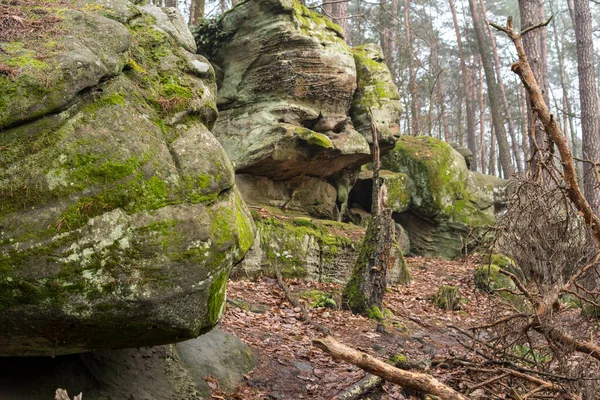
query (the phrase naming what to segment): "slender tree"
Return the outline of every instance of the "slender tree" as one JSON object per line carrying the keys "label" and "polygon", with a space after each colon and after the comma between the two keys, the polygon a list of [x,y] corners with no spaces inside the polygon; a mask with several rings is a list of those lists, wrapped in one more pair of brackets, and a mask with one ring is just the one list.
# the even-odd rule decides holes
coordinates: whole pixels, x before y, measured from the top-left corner
{"label": "slender tree", "polygon": [[[584,159],[596,161],[600,160],[600,109],[598,101],[598,96],[595,78],[591,12],[589,6],[589,0],[573,0],[574,9],[575,33],[577,41],[577,53],[582,133],[583,142],[582,147]],[[596,214],[600,213],[600,190],[598,186],[597,171],[592,163],[586,162],[584,165],[583,178],[585,197]]]}
{"label": "slender tree", "polygon": [[511,139],[512,150],[514,155],[517,167],[517,171],[520,173],[524,172],[523,159],[522,150],[521,150],[517,139],[516,130],[514,126],[511,110],[506,94],[501,72],[501,66],[494,34],[487,18],[487,14],[484,1],[483,0],[479,0],[480,5],[485,24],[488,28],[492,50],[494,58],[494,62],[498,87],[501,98],[509,134]]}
{"label": "slender tree", "polygon": [[335,23],[339,25],[343,30],[345,39],[349,38],[348,11],[348,1],[330,0],[324,0],[322,4],[322,8],[323,14],[329,18]]}
{"label": "slender tree", "polygon": [[[524,48],[529,60],[533,72],[547,104],[549,104],[549,90],[547,66],[547,31],[545,26],[540,28],[527,32],[522,38]],[[545,20],[545,14],[543,0],[519,0],[519,7],[522,31],[532,26],[539,24]],[[536,156],[535,147],[542,149],[547,147],[548,143],[547,136],[538,119],[532,118],[532,113],[529,100],[527,103],[528,113],[528,134],[530,143],[532,147],[533,156],[530,160],[530,166],[537,164],[538,160]],[[535,124],[535,136],[532,136],[532,124]]]}
{"label": "slender tree", "polygon": [[[475,135],[476,123],[474,107],[473,106],[475,102],[472,96],[472,91],[469,90],[470,84],[470,76],[467,70],[467,67],[465,59],[465,54],[462,42],[456,11],[453,0],[448,0],[452,15],[454,28],[457,41],[461,70],[463,88],[466,100],[467,134],[468,147],[473,152],[474,156],[471,166],[475,169],[477,164]],[[462,139],[459,144],[462,144]]]}
{"label": "slender tree", "polygon": [[480,8],[475,0],[469,0],[469,3],[475,31],[479,51],[485,74],[488,91],[488,100],[496,135],[499,153],[499,157],[502,167],[504,177],[507,178],[514,174],[510,148],[508,143],[506,130],[504,124],[504,117],[502,114],[502,106],[500,98],[501,97],[497,83],[495,79],[495,74],[492,62],[491,47],[489,40],[489,34],[482,17]]}
{"label": "slender tree", "polygon": [[191,0],[190,4],[189,23],[191,25],[196,25],[200,23],[204,17],[205,9],[205,0]]}

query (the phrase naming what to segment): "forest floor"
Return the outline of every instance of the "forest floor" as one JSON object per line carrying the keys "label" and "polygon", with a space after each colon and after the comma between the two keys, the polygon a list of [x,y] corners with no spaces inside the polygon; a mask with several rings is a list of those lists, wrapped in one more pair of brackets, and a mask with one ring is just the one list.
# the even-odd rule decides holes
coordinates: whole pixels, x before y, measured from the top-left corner
{"label": "forest floor", "polygon": [[[455,325],[464,329],[488,321],[498,310],[497,298],[474,288],[473,269],[481,263],[477,259],[450,261],[414,257],[406,259],[413,279],[410,285],[390,286],[384,300],[385,307],[395,315],[388,315],[382,332],[376,321],[355,315],[345,310],[323,308],[309,308],[309,312],[314,321],[328,327],[338,341],[384,360],[400,355],[442,381],[456,387],[464,380],[464,374],[457,369],[449,370],[444,368],[443,360],[459,356],[469,357],[469,351],[458,342],[466,343],[466,339],[450,326]],[[346,363],[333,361],[330,356],[311,345],[311,339],[323,336],[310,325],[301,320],[300,309],[294,309],[274,279],[264,278],[258,281],[231,281],[228,286],[228,306],[220,328],[240,338],[250,346],[257,361],[257,367],[247,375],[234,393],[226,393],[215,387],[213,399],[328,399],[359,380],[366,374],[361,369]],[[459,286],[459,295],[467,301],[459,311],[445,311],[433,305],[432,296],[442,284]],[[287,281],[291,291],[300,295],[308,290],[315,289],[332,294],[338,305],[343,286],[337,284],[293,281]],[[408,399],[410,395],[397,386],[387,383],[381,393],[373,395],[369,399]],[[304,302],[309,307],[311,300]]]}

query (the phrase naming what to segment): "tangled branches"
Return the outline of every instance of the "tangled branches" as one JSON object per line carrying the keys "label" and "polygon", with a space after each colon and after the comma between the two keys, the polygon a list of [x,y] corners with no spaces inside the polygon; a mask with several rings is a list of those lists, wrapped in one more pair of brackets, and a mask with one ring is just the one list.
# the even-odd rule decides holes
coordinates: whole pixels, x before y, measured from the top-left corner
{"label": "tangled branches", "polygon": [[[467,389],[473,397],[478,390],[485,398],[503,398],[505,393],[515,399],[544,398],[594,399],[600,391],[600,346],[595,344],[598,333],[597,325],[581,313],[570,309],[569,303],[596,308],[600,293],[596,289],[600,280],[597,269],[600,258],[600,219],[586,200],[579,184],[572,154],[559,126],[547,106],[531,69],[521,41],[521,35],[515,32],[510,18],[506,26],[492,25],[507,34],[515,45],[519,58],[512,66],[512,71],[518,75],[528,92],[534,115],[542,124],[549,140],[544,149],[534,147],[533,164],[527,177],[517,182],[517,189],[505,215],[499,222],[495,247],[515,259],[522,269],[527,281],[508,271],[499,270],[514,282],[514,289],[506,288],[498,289],[511,294],[511,306],[498,310],[493,322],[472,328],[468,331],[457,329],[470,340],[461,343],[471,353],[462,362],[472,383]],[[535,27],[544,26],[548,21]]]}

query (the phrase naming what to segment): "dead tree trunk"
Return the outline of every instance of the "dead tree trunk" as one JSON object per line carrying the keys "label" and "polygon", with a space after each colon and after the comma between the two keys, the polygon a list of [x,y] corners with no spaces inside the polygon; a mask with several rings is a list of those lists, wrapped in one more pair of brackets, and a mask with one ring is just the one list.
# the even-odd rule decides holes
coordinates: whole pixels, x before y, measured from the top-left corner
{"label": "dead tree trunk", "polygon": [[313,340],[313,345],[331,354],[334,359],[344,361],[357,366],[371,374],[379,376],[388,381],[420,392],[437,396],[445,400],[468,400],[464,396],[427,374],[405,371],[394,367],[365,353],[353,349],[338,342],[330,336],[325,338]]}
{"label": "dead tree trunk", "polygon": [[352,274],[344,290],[342,299],[343,306],[355,313],[369,316],[379,320],[382,316],[381,311],[383,299],[386,289],[386,281],[387,271],[391,266],[391,252],[394,233],[394,225],[391,208],[387,207],[387,191],[385,185],[380,185],[379,179],[380,161],[377,129],[375,125],[375,119],[371,113],[373,144],[373,155],[375,167],[373,173],[372,216]]}

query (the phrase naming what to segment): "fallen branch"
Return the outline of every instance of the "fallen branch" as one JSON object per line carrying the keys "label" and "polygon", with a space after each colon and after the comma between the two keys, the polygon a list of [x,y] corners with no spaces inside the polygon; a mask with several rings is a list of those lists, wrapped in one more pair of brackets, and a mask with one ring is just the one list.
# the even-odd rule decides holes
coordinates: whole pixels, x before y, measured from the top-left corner
{"label": "fallen branch", "polygon": [[331,355],[334,359],[344,361],[357,366],[362,369],[387,381],[424,393],[438,396],[445,400],[467,400],[468,398],[429,375],[425,374],[401,370],[365,353],[353,349],[340,343],[333,338],[329,336],[327,337],[313,340],[313,345],[323,350]]}
{"label": "fallen branch", "polygon": [[329,400],[358,400],[363,399],[366,394],[381,386],[383,383],[383,379],[378,376],[370,374],[368,374],[359,381],[348,387]]}
{"label": "fallen branch", "polygon": [[331,331],[325,326],[318,323],[314,322],[308,313],[305,307],[294,297],[286,283],[284,281],[280,271],[276,265],[274,267],[278,283],[288,299],[294,307],[300,308],[302,317],[303,320],[308,323],[314,327],[320,332],[326,335],[331,335]]}

